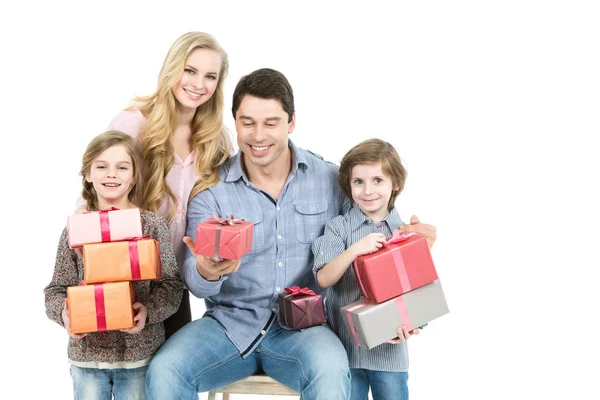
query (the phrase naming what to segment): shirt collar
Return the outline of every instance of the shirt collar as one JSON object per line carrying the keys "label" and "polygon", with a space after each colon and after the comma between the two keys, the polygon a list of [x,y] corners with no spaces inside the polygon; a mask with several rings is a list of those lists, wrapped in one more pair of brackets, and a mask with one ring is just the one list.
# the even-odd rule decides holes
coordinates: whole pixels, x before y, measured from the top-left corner
{"label": "shirt collar", "polygon": [[[246,184],[250,182],[246,175],[242,163],[242,153],[239,149],[238,152],[231,158],[229,170],[225,178],[225,182],[233,182],[242,178]],[[288,140],[288,145],[292,153],[292,157],[293,161],[291,174],[294,175],[299,167],[307,168],[308,165],[305,154],[297,148],[291,140]]]}
{"label": "shirt collar", "polygon": [[[348,213],[349,222],[351,230],[353,231],[360,227],[363,223],[373,223],[372,218],[366,217],[360,209],[355,203]],[[400,217],[395,208],[393,208],[388,214],[381,222],[387,224],[391,232],[393,227],[397,227],[401,226],[402,222]]]}

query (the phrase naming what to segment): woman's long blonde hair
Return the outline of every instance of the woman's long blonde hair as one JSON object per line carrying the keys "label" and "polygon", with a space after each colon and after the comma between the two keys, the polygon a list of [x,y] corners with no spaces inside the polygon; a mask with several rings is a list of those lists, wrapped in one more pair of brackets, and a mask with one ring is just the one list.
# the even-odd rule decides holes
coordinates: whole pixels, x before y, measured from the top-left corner
{"label": "woman's long blonde hair", "polygon": [[93,162],[105,151],[114,146],[123,145],[127,154],[131,157],[133,173],[132,185],[128,194],[128,199],[131,204],[139,207],[139,200],[141,189],[141,175],[139,162],[140,157],[138,148],[132,137],[124,133],[116,131],[107,131],[93,138],[88,145],[82,158],[82,163],[80,171],[82,178],[82,197],[86,202],[86,209],[89,211],[99,211],[99,203],[97,194],[92,183],[87,181],[87,178],[90,173]]}
{"label": "woman's long blonde hair", "polygon": [[181,78],[184,73],[185,63],[192,51],[198,48],[216,51],[221,55],[221,68],[216,89],[211,98],[197,109],[191,124],[195,172],[199,176],[190,194],[190,200],[199,192],[215,185],[218,181],[218,167],[229,159],[232,149],[229,133],[223,125],[223,84],[228,72],[228,56],[215,39],[210,34],[199,32],[190,32],[183,35],[174,42],[166,56],[158,78],[158,87],[155,93],[149,96],[135,98],[128,109],[141,111],[147,118],[147,130],[142,136],[142,144],[144,188],[142,199],[142,208],[156,213],[166,195],[174,201],[172,207],[168,210],[167,219],[171,220],[175,213],[177,200],[173,192],[166,182],[166,177],[174,163],[174,151],[171,138],[177,127],[176,110],[176,101],[171,89]]}

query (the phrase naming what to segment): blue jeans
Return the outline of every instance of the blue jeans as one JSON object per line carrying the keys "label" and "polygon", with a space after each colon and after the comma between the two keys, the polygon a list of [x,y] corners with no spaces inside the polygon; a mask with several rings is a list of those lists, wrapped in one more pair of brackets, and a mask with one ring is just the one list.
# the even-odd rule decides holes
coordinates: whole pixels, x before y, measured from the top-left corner
{"label": "blue jeans", "polygon": [[368,400],[369,386],[371,389],[373,400],[409,400],[407,380],[408,380],[408,372],[388,372],[351,368],[352,383],[351,400]]}
{"label": "blue jeans", "polygon": [[111,400],[114,393],[114,400],[146,400],[145,382],[148,366],[131,369],[111,369],[83,368],[71,365],[71,375],[73,380],[74,396],[74,400]]}
{"label": "blue jeans", "polygon": [[199,392],[206,392],[226,385],[248,376],[262,372],[298,392],[303,400],[350,400],[350,375],[346,353],[340,341],[330,329],[323,325],[309,328],[302,331],[285,330],[275,322],[257,348],[245,358],[241,357],[238,350],[226,335],[221,325],[211,317],[204,317],[188,324],[172,336],[159,350],[154,357],[149,367],[146,384],[148,398],[158,400],[197,400]]}

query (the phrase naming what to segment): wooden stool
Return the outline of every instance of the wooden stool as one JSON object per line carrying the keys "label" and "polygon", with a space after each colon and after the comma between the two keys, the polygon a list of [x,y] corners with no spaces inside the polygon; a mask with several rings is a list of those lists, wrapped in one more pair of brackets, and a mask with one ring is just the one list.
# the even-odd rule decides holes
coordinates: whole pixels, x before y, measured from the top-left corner
{"label": "wooden stool", "polygon": [[209,392],[208,400],[216,400],[216,393],[223,393],[222,400],[229,400],[229,394],[258,394],[275,395],[298,396],[299,394],[268,376],[266,375],[253,375],[215,390]]}

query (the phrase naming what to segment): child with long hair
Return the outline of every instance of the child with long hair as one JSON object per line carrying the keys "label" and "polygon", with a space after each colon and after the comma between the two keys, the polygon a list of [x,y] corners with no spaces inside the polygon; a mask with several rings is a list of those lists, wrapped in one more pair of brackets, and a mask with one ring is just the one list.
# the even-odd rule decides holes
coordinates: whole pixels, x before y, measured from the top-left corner
{"label": "child with long hair", "polygon": [[[165,340],[163,321],[174,313],[180,305],[183,289],[171,241],[171,235],[166,219],[152,212],[140,210],[143,235],[159,241],[162,278],[157,280],[137,281],[133,283],[136,301],[133,305],[135,326],[129,329],[79,334],[71,333],[66,291],[68,286],[77,286],[83,279],[83,262],[74,249],[69,248],[67,231],[66,227],[60,238],[52,282],[44,289],[46,312],[49,318],[65,328],[69,336],[68,354],[73,382],[75,399],[110,399],[114,393],[115,398],[145,399],[145,381],[146,371],[151,358]],[[83,188],[82,195],[88,210],[95,211],[115,207],[121,209],[138,207],[142,179],[137,146],[129,135],[114,131],[109,131],[95,137],[88,146],[83,156],[81,170]]]}
{"label": "child with long hair", "polygon": [[[312,247],[314,258],[313,271],[319,285],[324,288],[330,288],[327,293],[327,311],[328,321],[332,329],[340,338],[348,354],[352,378],[351,400],[367,400],[370,386],[374,400],[408,399],[408,354],[406,340],[413,334],[419,333],[418,329],[409,332],[406,327],[398,327],[398,338],[370,349],[356,345],[339,312],[339,308],[359,300],[361,296],[354,272],[351,266],[356,257],[374,252],[380,249],[395,229],[406,229],[394,205],[395,201],[405,184],[406,172],[396,151],[391,144],[378,139],[369,139],[355,146],[341,160],[338,179],[341,189],[351,202],[352,208],[344,215],[336,217],[327,223],[323,236],[316,239]],[[435,227],[423,223],[421,228],[431,248],[435,239]],[[413,215],[411,224],[420,223]]]}
{"label": "child with long hair", "polygon": [[[135,98],[129,107],[117,115],[108,129],[122,131],[133,137],[142,151],[144,188],[140,206],[145,209],[162,215],[169,221],[173,247],[180,268],[185,257],[185,246],[182,240],[186,231],[186,218],[188,201],[201,191],[215,185],[218,180],[218,168],[233,154],[230,135],[223,125],[223,85],[228,72],[228,56],[213,36],[202,32],[189,32],[178,38],[169,49],[158,77],[158,87],[152,95]],[[167,338],[192,319],[188,293],[185,289],[180,309],[175,315],[164,323]],[[83,199],[78,204],[80,211],[85,211]]]}

